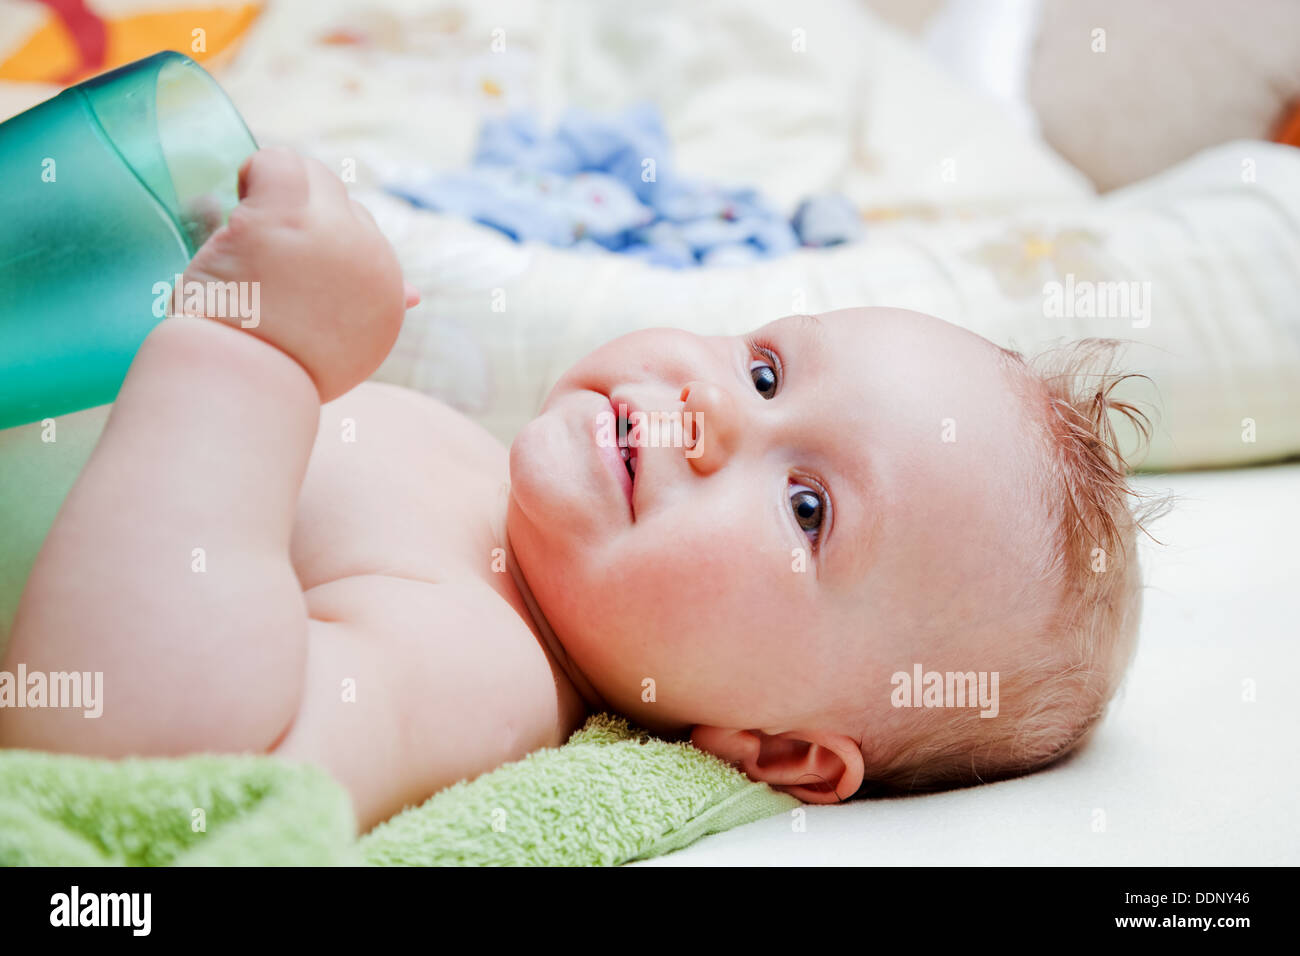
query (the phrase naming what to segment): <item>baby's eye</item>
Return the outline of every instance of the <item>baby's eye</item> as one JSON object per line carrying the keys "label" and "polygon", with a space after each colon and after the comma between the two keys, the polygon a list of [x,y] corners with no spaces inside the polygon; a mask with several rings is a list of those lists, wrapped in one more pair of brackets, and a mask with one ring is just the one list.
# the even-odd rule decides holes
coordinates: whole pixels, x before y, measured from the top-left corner
{"label": "baby's eye", "polygon": [[757,359],[752,362],[749,369],[752,381],[760,394],[766,399],[772,399],[776,393],[778,384],[778,375],[777,370],[779,363],[774,354],[769,350],[756,345],[751,345],[754,349],[764,355],[765,359]]}
{"label": "baby's eye", "polygon": [[821,495],[817,490],[801,484],[792,484],[790,495],[791,508],[800,527],[806,532],[812,532],[812,538],[815,540],[823,520],[825,508]]}

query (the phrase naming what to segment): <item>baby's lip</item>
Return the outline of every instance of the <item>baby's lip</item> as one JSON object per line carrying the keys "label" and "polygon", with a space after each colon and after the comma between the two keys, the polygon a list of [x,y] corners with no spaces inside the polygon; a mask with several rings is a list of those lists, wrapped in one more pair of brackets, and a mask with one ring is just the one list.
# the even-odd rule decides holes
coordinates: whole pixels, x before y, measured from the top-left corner
{"label": "baby's lip", "polygon": [[[631,519],[635,522],[634,489],[634,482],[622,457],[619,447],[603,445],[599,440],[600,428],[599,417],[592,434],[596,452],[603,465],[619,485],[626,499]],[[616,404],[605,393],[599,393],[608,403],[613,414],[616,428],[618,420],[619,410]]]}
{"label": "baby's lip", "polygon": [[631,462],[633,509],[635,514],[635,495],[637,488],[640,484],[641,470],[644,464],[644,457],[641,453],[641,448],[630,440],[632,426],[631,418],[641,410],[626,395],[615,391],[610,394],[611,405],[614,410],[616,424],[621,416],[629,421],[628,434],[620,444],[626,444]]}

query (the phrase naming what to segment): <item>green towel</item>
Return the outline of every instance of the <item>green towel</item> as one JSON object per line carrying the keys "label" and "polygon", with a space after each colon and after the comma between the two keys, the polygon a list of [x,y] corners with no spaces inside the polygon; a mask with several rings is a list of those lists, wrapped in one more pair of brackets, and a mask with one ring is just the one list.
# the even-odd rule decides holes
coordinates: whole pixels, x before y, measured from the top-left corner
{"label": "green towel", "polygon": [[355,822],[348,793],[321,769],[260,756],[198,755],[184,758],[111,760],[22,750],[0,750],[0,865],[311,865],[359,863],[355,848]]}
{"label": "green towel", "polygon": [[0,865],[612,865],[669,853],[702,837],[798,807],[800,801],[761,784],[689,744],[661,741],[609,714],[597,714],[560,748],[548,748],[437,793],[420,806],[407,809],[356,841],[350,801],[344,789],[321,770],[268,757],[201,755],[181,758],[112,760],[22,751],[0,751]]}
{"label": "green towel", "polygon": [[703,836],[801,806],[795,798],[755,782],[717,758],[688,744],[660,741],[611,714],[597,714],[561,748],[542,749],[469,782],[458,783],[375,828],[359,841],[366,861],[378,865],[613,865],[656,856],[682,848]]}

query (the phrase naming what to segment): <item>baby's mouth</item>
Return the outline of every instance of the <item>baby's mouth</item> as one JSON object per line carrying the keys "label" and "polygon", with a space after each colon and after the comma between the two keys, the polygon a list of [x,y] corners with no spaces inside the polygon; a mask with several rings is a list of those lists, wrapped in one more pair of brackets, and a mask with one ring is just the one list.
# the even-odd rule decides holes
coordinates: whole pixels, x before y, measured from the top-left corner
{"label": "baby's mouth", "polygon": [[[597,416],[597,425],[591,434],[597,446],[598,455],[603,461],[603,468],[613,477],[626,501],[629,517],[634,523],[636,519],[634,495],[636,483],[635,476],[637,454],[631,443],[627,422],[629,411],[621,408],[605,392],[599,392],[613,416],[615,428],[613,437],[604,432],[600,424],[601,416]],[[619,474],[617,464],[620,460],[625,474]],[[616,448],[618,457],[611,454]]]}
{"label": "baby's mouth", "polygon": [[637,456],[635,448],[629,441],[627,419],[621,416],[618,421],[618,429],[620,453],[629,474],[635,483],[635,478],[637,462]]}

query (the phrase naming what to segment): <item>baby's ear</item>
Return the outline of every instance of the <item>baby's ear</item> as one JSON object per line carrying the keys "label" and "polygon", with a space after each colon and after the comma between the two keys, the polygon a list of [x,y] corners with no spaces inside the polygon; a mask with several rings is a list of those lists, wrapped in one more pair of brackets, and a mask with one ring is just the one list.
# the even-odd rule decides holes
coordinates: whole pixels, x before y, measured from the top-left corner
{"label": "baby's ear", "polygon": [[828,804],[846,800],[858,790],[863,780],[864,764],[859,745],[846,735],[815,731],[790,731],[772,736],[759,730],[737,730],[698,725],[691,732],[691,744],[735,766],[754,780],[764,782],[807,803]]}

